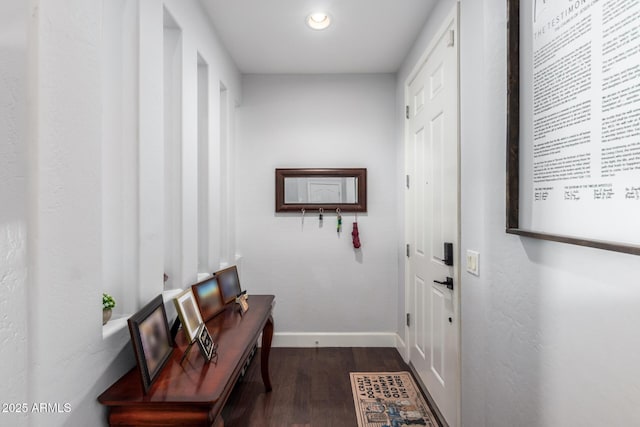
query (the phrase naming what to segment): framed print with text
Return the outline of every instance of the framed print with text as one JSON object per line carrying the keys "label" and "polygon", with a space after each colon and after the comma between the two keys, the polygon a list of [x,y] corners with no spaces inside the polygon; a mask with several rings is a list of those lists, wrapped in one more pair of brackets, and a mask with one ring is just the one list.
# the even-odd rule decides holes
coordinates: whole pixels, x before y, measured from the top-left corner
{"label": "framed print with text", "polygon": [[507,0],[508,13],[507,108],[507,160],[506,231],[513,234],[640,255],[640,161],[640,98],[637,82],[640,75],[640,38],[628,36],[638,29],[636,16],[640,15],[640,2],[624,2],[624,8],[616,1],[582,0]]}

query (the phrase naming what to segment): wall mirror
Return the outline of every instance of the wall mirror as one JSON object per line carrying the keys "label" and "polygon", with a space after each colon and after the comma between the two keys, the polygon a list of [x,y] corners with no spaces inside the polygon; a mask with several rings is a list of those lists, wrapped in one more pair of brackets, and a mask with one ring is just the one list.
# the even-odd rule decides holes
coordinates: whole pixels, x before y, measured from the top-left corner
{"label": "wall mirror", "polygon": [[339,208],[342,212],[366,212],[367,208],[366,197],[366,168],[318,168],[312,169],[291,168],[287,169],[276,169],[275,174],[276,196],[276,212],[288,212],[306,210],[317,210],[321,208],[328,212]]}

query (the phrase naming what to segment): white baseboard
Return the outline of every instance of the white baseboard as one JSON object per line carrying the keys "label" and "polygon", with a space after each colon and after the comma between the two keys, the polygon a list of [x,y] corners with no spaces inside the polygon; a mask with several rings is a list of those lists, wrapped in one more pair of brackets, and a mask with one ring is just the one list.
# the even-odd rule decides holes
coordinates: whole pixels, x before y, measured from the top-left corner
{"label": "white baseboard", "polygon": [[402,357],[405,362],[409,362],[406,356],[407,354],[407,349],[406,345],[404,341],[400,336],[400,335],[396,334],[395,339],[396,337],[396,341],[395,348],[397,349],[399,353]]}
{"label": "white baseboard", "polygon": [[272,347],[288,347],[299,348],[322,347],[397,347],[397,333],[314,333],[280,332],[273,335]]}

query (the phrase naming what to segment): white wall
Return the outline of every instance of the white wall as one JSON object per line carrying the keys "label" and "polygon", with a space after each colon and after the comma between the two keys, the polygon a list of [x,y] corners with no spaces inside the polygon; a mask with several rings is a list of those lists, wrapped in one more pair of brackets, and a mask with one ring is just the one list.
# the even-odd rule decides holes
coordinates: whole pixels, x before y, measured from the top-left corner
{"label": "white wall", "polygon": [[[26,275],[27,271],[27,183],[25,179],[27,171],[26,121],[27,21],[28,3],[0,0],[0,207],[0,362],[0,394],[2,402],[21,402],[27,399],[27,358],[28,344],[27,315],[24,309],[27,299]],[[20,415],[0,414],[0,423],[7,423],[15,426],[24,425],[26,419]]]}
{"label": "white wall", "polygon": [[[637,362],[640,344],[637,326],[640,322],[640,289],[637,285],[640,257],[508,235],[505,231],[506,57],[506,2],[502,0],[461,0],[461,76],[462,250],[471,249],[480,251],[480,277],[463,273],[461,287],[462,337],[462,425],[487,427],[584,425],[589,426],[610,425],[640,425],[640,368]],[[428,41],[421,38],[414,50],[424,50]],[[447,9],[453,1],[442,0]],[[430,33],[436,28],[428,27],[424,33]]]}
{"label": "white wall", "polygon": [[[99,297],[104,289],[122,292],[118,304],[131,312],[162,291],[164,226],[163,222],[164,168],[162,91],[163,2],[159,0],[120,1],[86,0],[34,0],[30,2],[1,2],[0,35],[0,136],[0,196],[3,201],[0,217],[0,364],[2,402],[46,403],[59,405],[60,413],[31,413],[28,419],[0,414],[0,424],[43,426],[106,425],[106,411],[96,400],[99,394],[135,364],[128,331],[124,328],[103,336]],[[197,52],[208,62],[211,82],[223,81],[229,90],[229,121],[233,123],[234,103],[239,101],[240,77],[227,53],[222,49],[197,2],[166,1],[166,5],[185,30],[182,40],[184,54],[181,109],[189,121],[197,109]],[[197,189],[193,174],[183,177],[181,197],[184,221],[180,237],[188,254],[197,253]],[[183,168],[197,168],[195,125],[181,134]],[[210,94],[209,129],[219,129],[217,84]],[[194,257],[193,263],[183,267],[184,280],[196,279],[197,265]],[[219,141],[212,130],[211,155],[219,154]],[[211,270],[218,268],[220,259],[211,259]]]}
{"label": "white wall", "polygon": [[499,0],[485,0],[481,2],[463,1],[461,10],[462,36],[462,210],[463,247],[481,251],[481,277],[464,276],[462,293],[463,323],[463,400],[469,403],[463,407],[463,420],[485,419],[487,426],[522,425],[526,419],[537,420],[535,425],[640,425],[640,370],[636,356],[640,350],[640,334],[636,331],[640,320],[640,288],[635,286],[640,268],[640,257],[508,235],[504,233],[504,209],[506,102],[506,4]]}
{"label": "white wall", "polygon": [[30,103],[29,108],[29,219],[28,223],[29,249],[29,303],[22,307],[29,315],[29,377],[27,402],[70,403],[72,413],[31,413],[30,425],[62,425],[65,421],[96,420],[101,414],[95,401],[99,387],[105,385],[104,372],[111,369],[122,374],[120,353],[125,345],[122,338],[103,343],[100,311],[97,306],[102,285],[102,213],[101,168],[100,39],[101,0],[53,1],[33,2],[30,28],[31,46],[29,72]]}
{"label": "white wall", "polygon": [[[395,194],[394,96],[395,80],[393,75],[309,75],[279,76],[249,75],[243,79],[243,104],[238,110],[237,164],[236,183],[237,192],[236,207],[238,252],[242,257],[241,282],[250,294],[276,294],[275,325],[275,345],[332,345],[394,345],[397,290],[397,265],[395,258],[397,212]],[[303,223],[301,213],[275,214],[275,169],[279,167],[366,167],[368,171],[368,213],[358,215],[362,247],[360,251],[353,250],[351,235],[354,214],[343,213],[343,233],[337,236],[335,212],[324,212],[324,227],[319,227],[318,212],[307,212]]]}

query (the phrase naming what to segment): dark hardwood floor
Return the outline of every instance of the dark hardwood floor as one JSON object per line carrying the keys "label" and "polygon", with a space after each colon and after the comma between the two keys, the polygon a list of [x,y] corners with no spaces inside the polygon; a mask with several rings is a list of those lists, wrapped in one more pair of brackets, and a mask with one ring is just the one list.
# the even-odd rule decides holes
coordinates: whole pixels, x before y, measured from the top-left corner
{"label": "dark hardwood floor", "polygon": [[273,389],[269,394],[265,392],[260,372],[259,353],[255,357],[243,379],[239,381],[229,398],[223,412],[226,427],[353,427],[357,426],[349,376],[349,372],[370,371],[410,371],[395,348],[272,348],[270,358],[270,370]]}

